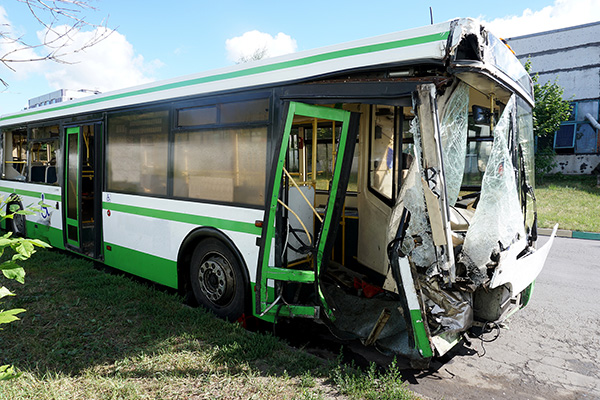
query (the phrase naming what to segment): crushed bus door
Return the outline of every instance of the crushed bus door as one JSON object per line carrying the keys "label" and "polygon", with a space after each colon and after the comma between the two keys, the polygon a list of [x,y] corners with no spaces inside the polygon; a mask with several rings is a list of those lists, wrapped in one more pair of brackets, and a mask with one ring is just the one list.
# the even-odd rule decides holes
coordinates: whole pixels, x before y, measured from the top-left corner
{"label": "crushed bus door", "polygon": [[[321,288],[320,277],[327,267],[335,238],[348,182],[347,177],[351,164],[358,127],[358,116],[344,110],[318,106],[290,101],[275,170],[272,195],[268,209],[264,250],[260,257],[256,289],[256,311],[261,317],[292,316],[319,318],[322,309],[327,318],[334,319],[332,311]],[[319,124],[338,123],[340,128],[338,136],[334,128],[333,135],[336,140],[335,160],[332,160],[333,174],[329,185],[327,202],[322,217],[308,198],[303,194],[303,190],[287,170],[288,151],[292,127],[308,123],[312,128],[312,136],[316,139]],[[297,191],[301,195],[320,222],[320,228],[314,238],[295,210],[290,207],[290,192]],[[301,285],[311,284],[320,305],[289,304],[283,300],[283,290],[290,290],[284,283],[292,283],[298,285],[296,289],[301,291]],[[293,263],[288,263],[288,244],[293,232],[297,232],[298,228],[291,228],[292,223],[301,225],[304,229],[300,234],[304,239],[303,248],[293,252],[295,258],[304,253],[299,259],[295,259]],[[316,147],[313,146],[311,169],[312,182],[300,181],[302,187],[315,186],[318,170],[316,160]],[[293,233],[297,241],[302,242],[297,233]]]}

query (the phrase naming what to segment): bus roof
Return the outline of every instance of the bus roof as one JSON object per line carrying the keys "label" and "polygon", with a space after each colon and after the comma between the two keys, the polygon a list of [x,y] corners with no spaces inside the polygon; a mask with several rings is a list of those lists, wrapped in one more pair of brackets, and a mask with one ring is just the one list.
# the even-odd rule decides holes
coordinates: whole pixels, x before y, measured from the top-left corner
{"label": "bus roof", "polygon": [[153,102],[240,89],[274,85],[311,79],[350,71],[373,68],[380,66],[397,66],[422,62],[442,63],[448,52],[448,39],[452,34],[452,27],[457,25],[470,26],[479,25],[474,20],[462,19],[345,43],[232,66],[215,70],[137,86],[87,97],[80,99],[27,109],[0,117],[0,127],[66,116]]}

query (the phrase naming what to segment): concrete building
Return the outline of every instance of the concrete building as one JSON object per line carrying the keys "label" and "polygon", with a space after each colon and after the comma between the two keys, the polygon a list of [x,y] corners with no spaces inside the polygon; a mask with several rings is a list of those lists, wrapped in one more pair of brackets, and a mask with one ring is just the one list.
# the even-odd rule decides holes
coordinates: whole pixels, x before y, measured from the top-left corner
{"label": "concrete building", "polygon": [[552,172],[561,172],[567,174],[590,174],[597,166],[600,170],[600,126],[599,122],[600,94],[600,22],[587,24],[506,39],[523,64],[531,58],[532,72],[539,74],[539,83],[556,80],[564,89],[564,97],[573,103],[573,111],[570,119],[562,124],[559,130],[548,144],[554,147],[557,154],[557,165]]}

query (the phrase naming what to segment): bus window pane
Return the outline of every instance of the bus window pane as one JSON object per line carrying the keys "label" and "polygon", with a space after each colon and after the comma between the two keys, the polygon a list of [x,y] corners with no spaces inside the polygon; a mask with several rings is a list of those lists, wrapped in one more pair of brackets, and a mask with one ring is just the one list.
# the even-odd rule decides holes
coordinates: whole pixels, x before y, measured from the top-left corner
{"label": "bus window pane", "polygon": [[168,131],[169,112],[165,110],[160,111],[140,113],[138,112],[108,116],[108,131],[107,152],[108,190],[144,194],[154,194],[167,195]]}
{"label": "bus window pane", "polygon": [[31,133],[31,138],[36,140],[39,139],[50,139],[54,138],[59,139],[59,125],[54,125],[52,126],[38,127],[32,128]]}
{"label": "bus window pane", "polygon": [[394,107],[388,106],[378,106],[374,108],[373,122],[374,122],[371,133],[370,153],[369,162],[369,177],[370,187],[388,199],[392,199],[393,193],[394,159],[394,137],[396,133],[396,127]]}
{"label": "bus window pane", "polygon": [[467,152],[465,160],[465,167],[462,185],[471,186],[481,186],[482,181],[491,152],[493,143],[492,141],[472,141],[467,143]]}
{"label": "bus window pane", "polygon": [[266,143],[267,127],[262,127],[238,129],[219,129],[180,133],[175,136],[174,195],[180,197],[255,205],[264,205],[264,195],[266,155]]}
{"label": "bus window pane", "polygon": [[187,109],[183,109],[178,111],[178,126],[181,127],[193,126],[210,125],[217,123],[217,110],[216,106],[211,106],[207,107],[199,107]]}
{"label": "bus window pane", "polygon": [[269,99],[262,99],[258,100],[230,103],[224,103],[220,105],[221,112],[220,123],[223,124],[268,121],[268,115]]}
{"label": "bus window pane", "polygon": [[6,131],[3,132],[3,146],[4,158],[2,176],[3,179],[22,181],[26,181],[27,169],[27,132],[24,130]]}
{"label": "bus window pane", "polygon": [[77,209],[78,187],[77,183],[78,181],[78,133],[68,134],[68,148],[67,189],[67,218],[77,220]]}

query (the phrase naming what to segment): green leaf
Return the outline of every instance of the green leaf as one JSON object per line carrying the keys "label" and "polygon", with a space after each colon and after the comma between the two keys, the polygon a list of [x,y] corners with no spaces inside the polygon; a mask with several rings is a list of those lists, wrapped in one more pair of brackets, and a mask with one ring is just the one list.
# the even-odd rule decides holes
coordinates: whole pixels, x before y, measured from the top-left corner
{"label": "green leaf", "polygon": [[13,279],[22,284],[24,284],[25,272],[25,270],[21,267],[17,267],[6,269],[2,269],[2,272],[4,276],[8,279]]}
{"label": "green leaf", "polygon": [[34,215],[37,213],[33,211],[37,211],[38,212],[42,210],[38,210],[33,208],[29,208],[25,209],[20,209],[16,211],[13,212],[13,215]]}
{"label": "green leaf", "polygon": [[23,373],[20,373],[16,372],[13,366],[7,365],[3,365],[1,366],[0,367],[0,381],[4,381],[15,378],[19,377]]}
{"label": "green leaf", "polygon": [[28,258],[34,253],[34,246],[28,240],[24,239],[20,239],[18,244],[14,249],[20,254]]}
{"label": "green leaf", "polygon": [[24,309],[9,309],[11,310],[1,311],[0,314],[0,324],[4,324],[19,320],[19,318],[15,315],[27,311]]}
{"label": "green leaf", "polygon": [[37,239],[29,239],[29,242],[36,246],[44,248],[51,248],[52,246],[45,242],[41,240]]}
{"label": "green leaf", "polygon": [[20,267],[14,260],[9,260],[2,262],[0,265],[0,270],[8,270]]}
{"label": "green leaf", "polygon": [[11,292],[8,288],[4,287],[0,287],[0,299],[9,296],[15,296],[15,294]]}
{"label": "green leaf", "polygon": [[13,240],[5,237],[4,236],[0,238],[0,248],[4,248],[10,246],[13,242]]}

